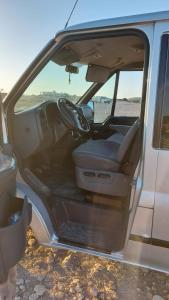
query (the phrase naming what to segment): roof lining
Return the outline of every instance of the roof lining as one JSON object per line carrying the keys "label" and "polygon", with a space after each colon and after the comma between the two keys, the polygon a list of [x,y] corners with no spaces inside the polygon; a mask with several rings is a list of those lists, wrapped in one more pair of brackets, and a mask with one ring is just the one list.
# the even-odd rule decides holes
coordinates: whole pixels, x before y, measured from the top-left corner
{"label": "roof lining", "polygon": [[93,39],[88,39],[80,41],[74,41],[67,44],[62,48],[61,52],[65,52],[60,61],[58,55],[55,57],[54,61],[62,65],[71,64],[77,62],[83,64],[88,64],[102,66],[110,69],[111,70],[122,68],[130,67],[136,69],[143,68],[144,60],[144,41],[138,36],[129,34],[128,36],[105,37]]}

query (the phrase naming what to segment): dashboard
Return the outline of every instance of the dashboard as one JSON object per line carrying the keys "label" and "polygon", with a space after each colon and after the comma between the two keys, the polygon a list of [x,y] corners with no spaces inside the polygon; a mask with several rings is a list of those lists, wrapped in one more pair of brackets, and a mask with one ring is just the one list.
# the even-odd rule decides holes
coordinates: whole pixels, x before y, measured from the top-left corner
{"label": "dashboard", "polygon": [[[15,148],[20,155],[23,159],[27,158],[39,152],[46,150],[60,141],[67,131],[68,130],[65,124],[63,123],[60,112],[58,108],[57,102],[53,101],[47,101],[31,108],[23,111],[17,112],[14,115],[13,138]],[[87,105],[83,105],[81,108],[86,118],[90,124],[93,119],[93,112],[91,108]]]}
{"label": "dashboard", "polygon": [[56,143],[66,134],[67,130],[66,126],[65,126],[60,117],[60,114],[56,102],[49,101],[33,107],[30,109],[15,113],[14,116],[14,126],[13,130],[14,136],[14,142],[16,150],[20,154],[22,158],[26,158],[34,154],[47,149]]}

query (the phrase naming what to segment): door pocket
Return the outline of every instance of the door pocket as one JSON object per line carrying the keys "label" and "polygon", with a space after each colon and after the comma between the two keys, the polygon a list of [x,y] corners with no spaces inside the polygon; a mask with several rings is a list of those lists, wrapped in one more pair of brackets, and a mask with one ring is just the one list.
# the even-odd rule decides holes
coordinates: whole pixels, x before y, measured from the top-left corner
{"label": "door pocket", "polygon": [[0,222],[0,282],[6,281],[9,269],[13,267],[22,257],[25,250],[26,244],[26,231],[31,221],[31,206],[26,200],[19,198],[10,199],[10,205],[8,210],[5,214],[5,217]]}

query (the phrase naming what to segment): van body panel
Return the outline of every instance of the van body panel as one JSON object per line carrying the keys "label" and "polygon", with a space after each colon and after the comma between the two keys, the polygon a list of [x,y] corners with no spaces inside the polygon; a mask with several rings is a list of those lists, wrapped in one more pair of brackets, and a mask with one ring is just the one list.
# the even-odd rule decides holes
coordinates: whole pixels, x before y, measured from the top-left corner
{"label": "van body panel", "polygon": [[159,12],[155,12],[153,13],[141,14],[135,15],[122,17],[112,18],[100,20],[78,24],[70,26],[66,29],[63,31],[69,31],[82,30],[92,28],[99,28],[113,26],[126,26],[133,25],[133,23],[136,27],[138,23],[139,24],[144,23],[142,24],[148,23],[152,24],[152,23],[163,20],[161,21],[169,20],[169,11],[163,11]]}
{"label": "van body panel", "polygon": [[[69,27],[56,35],[55,40],[56,43],[68,36],[82,32],[100,32],[108,30],[137,29],[146,33],[150,45],[149,66],[147,82],[146,105],[144,128],[144,137],[143,142],[144,148],[140,162],[139,179],[139,183],[136,187],[135,194],[139,201],[139,206],[135,218],[132,228],[132,234],[148,239],[154,238],[160,240],[169,241],[169,219],[168,215],[169,209],[169,186],[168,182],[169,176],[169,152],[153,148],[152,144],[154,125],[154,117],[155,113],[159,63],[161,39],[162,34],[168,32],[169,28],[169,11],[157,13],[146,14],[128,17],[96,21]],[[108,258],[145,266],[159,270],[169,271],[169,249],[146,244],[147,243],[130,240],[125,251],[110,255],[101,253],[97,253],[88,249],[84,250],[79,248],[66,246],[58,242],[58,238],[55,234],[51,224],[49,215],[44,211],[43,207],[39,209],[38,197],[22,179],[19,175],[18,184],[18,192],[27,196],[33,207],[33,212],[32,227],[36,237],[41,244],[54,247],[70,249],[92,254],[97,255],[101,255]],[[5,101],[10,99],[10,92]],[[49,51],[57,45],[52,45]]]}
{"label": "van body panel", "polygon": [[153,209],[141,207],[138,207],[137,210],[135,218],[132,229],[132,234],[134,235],[141,236],[147,238],[151,238],[152,227],[153,213]]}
{"label": "van body panel", "polygon": [[152,234],[153,238],[159,239],[162,240],[169,241],[169,182],[169,151],[167,151],[159,150],[158,162],[157,175],[156,187],[155,200],[154,214],[153,227],[153,232]]}

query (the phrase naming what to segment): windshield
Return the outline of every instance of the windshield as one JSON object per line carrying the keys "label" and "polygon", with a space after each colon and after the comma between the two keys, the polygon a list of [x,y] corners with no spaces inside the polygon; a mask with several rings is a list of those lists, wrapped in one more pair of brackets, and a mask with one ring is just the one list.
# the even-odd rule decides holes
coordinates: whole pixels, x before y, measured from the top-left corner
{"label": "windshield", "polygon": [[71,74],[65,71],[65,66],[61,66],[52,61],[50,61],[38,75],[33,81],[18,101],[15,107],[15,112],[22,111],[47,101],[57,101],[59,98],[64,97],[73,102],[73,103],[77,103],[79,99],[86,91],[92,84],[91,82],[87,82],[86,79],[87,65],[80,65],[78,74]]}

